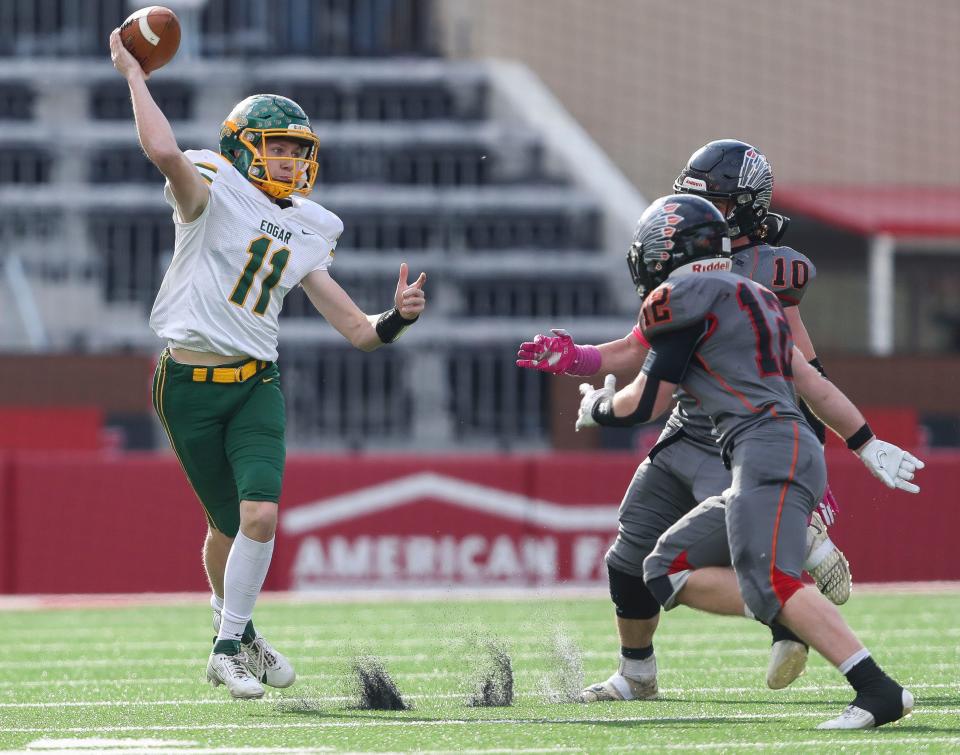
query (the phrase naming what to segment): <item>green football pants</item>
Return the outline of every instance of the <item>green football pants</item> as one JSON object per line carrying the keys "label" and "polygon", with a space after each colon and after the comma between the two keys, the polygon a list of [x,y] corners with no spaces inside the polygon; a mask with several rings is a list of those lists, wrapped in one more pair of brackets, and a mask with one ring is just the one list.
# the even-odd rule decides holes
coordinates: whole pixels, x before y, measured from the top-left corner
{"label": "green football pants", "polygon": [[216,368],[198,367],[177,363],[165,349],[158,362],[153,383],[153,404],[172,446],[189,481],[204,508],[209,525],[225,535],[235,538],[240,524],[239,504],[241,500],[279,502],[285,458],[285,405],[279,382],[279,370],[275,363],[244,361]]}

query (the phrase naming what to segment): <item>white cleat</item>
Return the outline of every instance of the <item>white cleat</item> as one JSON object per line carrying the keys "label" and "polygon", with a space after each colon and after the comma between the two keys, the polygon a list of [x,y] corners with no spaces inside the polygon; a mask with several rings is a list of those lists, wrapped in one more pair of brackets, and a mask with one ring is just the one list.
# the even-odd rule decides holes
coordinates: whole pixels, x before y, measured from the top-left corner
{"label": "white cleat", "polygon": [[296,678],[296,673],[288,659],[280,653],[262,636],[258,634],[254,642],[249,644],[241,643],[241,647],[245,653],[247,658],[246,665],[252,675],[261,682],[275,688],[285,688],[291,686]]}
{"label": "white cleat", "polygon": [[[847,730],[854,730],[874,728],[877,724],[874,715],[867,710],[851,704],[847,706],[840,715],[819,725],[817,729],[834,730],[838,729]],[[914,698],[908,690],[904,689],[902,693],[902,712],[898,719],[906,717],[912,712],[914,704]]]}
{"label": "white cleat", "polygon": [[636,678],[623,676],[623,660],[618,672],[605,681],[591,686],[583,690],[580,694],[580,701],[586,703],[656,699],[658,694],[656,658],[652,656],[643,662],[646,673]]}
{"label": "white cleat", "polygon": [[236,655],[227,655],[223,653],[211,653],[209,658],[206,672],[207,680],[215,687],[222,684],[226,686],[232,697],[239,699],[258,699],[263,697],[265,690],[259,681],[252,676],[246,664],[247,660],[245,653],[242,652]]}
{"label": "white cleat", "polygon": [[804,568],[815,582],[819,591],[835,605],[842,605],[850,598],[852,579],[849,565],[844,555],[830,539],[826,525],[818,513],[813,513],[807,529],[807,554]]}
{"label": "white cleat", "polygon": [[[246,653],[247,659],[246,664],[251,674],[261,682],[275,688],[285,688],[291,686],[296,678],[296,673],[288,659],[280,653],[261,635],[257,633],[256,638],[251,644],[241,642],[241,649]],[[213,612],[213,625],[215,633],[220,631],[221,613],[214,607]]]}
{"label": "white cleat", "polygon": [[790,640],[780,640],[772,644],[766,679],[767,685],[770,689],[782,689],[788,686],[804,672],[808,656],[808,649],[803,643]]}

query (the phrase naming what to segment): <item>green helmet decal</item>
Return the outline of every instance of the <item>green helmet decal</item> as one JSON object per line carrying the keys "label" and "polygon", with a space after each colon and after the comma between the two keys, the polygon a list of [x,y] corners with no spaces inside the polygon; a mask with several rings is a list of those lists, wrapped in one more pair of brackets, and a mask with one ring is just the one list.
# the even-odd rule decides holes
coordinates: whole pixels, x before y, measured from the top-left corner
{"label": "green helmet decal", "polygon": [[[311,128],[308,117],[301,107],[291,99],[276,94],[256,94],[245,99],[236,105],[221,126],[220,137],[220,152],[243,175],[273,197],[285,197],[294,192],[308,194],[316,178],[316,155],[319,143]],[[281,138],[302,141],[308,148],[304,158],[298,161],[297,175],[290,184],[281,184],[270,178],[266,161],[259,153],[266,138]]]}

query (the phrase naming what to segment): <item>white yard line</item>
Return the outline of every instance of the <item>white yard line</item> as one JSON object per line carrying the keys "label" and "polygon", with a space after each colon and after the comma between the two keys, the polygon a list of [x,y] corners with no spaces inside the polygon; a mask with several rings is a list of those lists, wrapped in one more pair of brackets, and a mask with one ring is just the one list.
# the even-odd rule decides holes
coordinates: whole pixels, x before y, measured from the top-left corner
{"label": "white yard line", "polygon": [[[193,685],[203,682],[199,673],[175,677],[102,678],[91,677],[59,679],[0,681],[0,689],[38,688],[51,687],[95,687],[101,685],[167,685],[186,684]],[[464,676],[461,671],[405,672],[397,675],[406,680],[430,680]],[[762,673],[765,664],[746,666],[734,666],[724,665],[722,669],[724,674],[730,676]],[[957,668],[957,663],[934,662],[911,662],[911,669],[929,669],[954,673]],[[345,671],[313,674],[298,674],[298,680],[320,682],[343,679]],[[703,672],[717,672],[717,665],[685,666],[679,671],[684,675]],[[826,666],[809,670],[807,674],[820,675],[829,673],[830,669]],[[544,670],[522,670],[522,676],[536,675]],[[201,662],[195,660],[192,665],[197,666]]]}
{"label": "white yard line", "polygon": [[[20,702],[0,703],[0,709],[96,708],[113,708],[167,706],[199,706],[233,704],[234,700],[226,696],[215,698],[140,700],[115,700]],[[684,697],[694,694],[714,694],[737,695],[754,693],[762,694],[766,700],[779,694],[757,686],[749,687],[734,687],[713,686],[709,687],[660,687],[661,695]],[[249,702],[253,705],[276,705],[283,702],[294,703],[301,699],[311,703],[344,703],[356,700],[356,696],[343,696],[315,695],[305,690],[301,696],[289,693],[283,697],[276,696]],[[804,686],[791,685],[791,692],[811,693],[831,691],[850,691],[849,684],[825,684]],[[440,693],[404,694],[404,699],[465,699],[470,695],[466,692],[460,693]],[[911,691],[947,689],[956,689],[960,693],[958,683],[919,683],[907,685]],[[516,697],[542,699],[543,695],[535,691],[516,692]],[[921,698],[917,705],[922,706],[923,702]]]}
{"label": "white yard line", "polygon": [[[319,753],[337,751],[334,747],[191,747],[178,740],[116,740],[98,738],[90,739],[37,740],[27,745],[27,750],[0,750],[0,755],[27,755],[31,753],[56,751],[54,744],[70,748],[69,752],[100,749],[118,755],[130,755],[153,751],[165,753],[193,753],[201,755],[212,755],[222,753]],[[836,747],[840,741],[835,735],[820,739],[808,739],[785,742],[743,742],[735,740],[719,743],[687,744],[672,744],[664,743],[650,744],[634,743],[619,746],[605,745],[603,751],[630,752],[687,751],[691,750],[702,751],[740,749],[770,750],[803,747]],[[498,755],[510,753],[542,753],[583,752],[583,747],[552,746],[531,748],[473,748],[456,750],[463,755]],[[960,743],[960,737],[924,737],[920,740],[914,737],[893,737],[886,735],[869,741],[871,746],[888,745],[905,745],[951,744]],[[447,755],[451,750],[416,750],[422,755]],[[110,742],[133,743],[159,743],[110,746]],[[400,755],[403,751],[380,751],[382,755]],[[855,741],[853,737],[870,737],[870,734],[851,734],[851,744]]]}
{"label": "white yard line", "polygon": [[[178,753],[197,755],[213,755],[239,753],[267,753],[326,753],[343,751],[333,747],[259,747],[255,746],[229,747],[202,747],[195,743],[183,743],[177,740],[171,740],[168,745],[165,740],[112,740],[107,738],[67,739],[58,740],[42,739],[29,743],[26,750],[0,750],[0,755],[30,755],[36,753],[51,753],[106,752],[115,755],[140,755],[153,752],[163,755]],[[581,752],[582,748],[560,746],[556,747],[523,748],[457,749],[461,754],[532,753]],[[430,751],[418,750],[416,752],[449,755],[450,750]],[[118,746],[110,745],[112,741],[132,743]],[[380,751],[382,755],[392,754]]]}
{"label": "white yard line", "polygon": [[[68,739],[42,739],[29,743],[26,750],[1,750],[0,755],[26,755],[39,752],[105,751],[117,755],[133,755],[145,752],[180,753],[193,753],[197,755],[218,755],[222,753],[323,753],[337,750],[331,747],[203,747],[179,740],[93,738],[89,739]],[[808,739],[779,742],[761,741],[745,742],[734,740],[717,743],[683,744],[661,743],[652,744],[634,743],[627,745],[604,745],[604,751],[628,752],[699,751],[756,749],[761,751],[794,748],[835,748],[841,742],[848,740],[825,734],[822,739]],[[856,738],[864,737],[871,747],[890,745],[907,745],[960,744],[960,737],[897,737],[886,734],[875,738],[868,734],[854,733],[850,735],[850,744],[856,743]],[[583,747],[551,746],[531,748],[473,748],[456,750],[464,755],[504,755],[508,753],[546,753],[583,752]],[[447,755],[451,750],[416,750],[423,755]],[[403,751],[380,751],[382,755],[400,755]]]}
{"label": "white yard line", "polygon": [[[83,652],[105,651],[114,653],[123,650],[143,649],[162,650],[190,649],[196,645],[195,640],[126,640],[121,638],[114,641],[82,642]],[[933,627],[919,628],[912,627],[897,629],[867,629],[858,631],[859,635],[866,638],[874,637],[903,639],[931,637],[960,637],[960,627]],[[52,642],[10,642],[7,636],[8,643],[0,647],[0,654],[19,655],[36,652],[40,653],[77,652],[78,646],[76,640]],[[315,648],[328,648],[337,644],[351,645],[357,642],[356,637],[309,639],[279,639],[271,632],[271,640],[288,648],[310,649]],[[390,647],[426,647],[437,646],[450,649],[450,640],[441,638],[408,638],[389,639]],[[708,652],[704,633],[669,633],[663,644],[696,645]],[[729,647],[743,647],[744,637],[726,635],[709,637],[709,648],[725,650]],[[531,637],[530,639],[511,639],[509,645],[543,646],[544,642],[542,638]],[[448,650],[452,654],[458,651]]]}
{"label": "white yard line", "polygon": [[[309,592],[265,592],[257,600],[265,602],[299,604],[322,603],[354,603],[456,601],[526,601],[532,598],[548,600],[564,600],[582,598],[602,598],[608,596],[605,584],[575,584],[543,586],[460,586],[375,588],[331,586],[329,590]],[[87,594],[0,596],[0,610],[33,610],[47,608],[72,608],[113,607],[146,605],[205,604],[209,599],[209,593],[133,593],[129,594]],[[924,581],[916,582],[856,583],[854,588],[857,593],[886,594],[952,593],[960,591],[960,581]]]}
{"label": "white yard line", "polygon": [[[202,657],[198,655],[180,658],[119,657],[114,658],[70,659],[40,657],[32,659],[11,661],[7,660],[0,661],[0,669],[26,669],[37,668],[48,672],[53,668],[81,668],[143,666],[177,667],[194,666]],[[387,663],[422,662],[434,662],[441,657],[455,657],[426,653],[384,653],[379,656]],[[769,652],[765,647],[751,648],[731,648],[723,650],[723,656],[766,658]],[[556,658],[555,654],[546,650],[542,652],[515,652],[510,654],[513,661],[551,660]],[[314,663],[345,664],[349,662],[350,653],[333,655],[314,655],[305,660]],[[925,644],[924,649],[929,653],[949,656],[957,651],[957,644]],[[672,657],[702,657],[709,654],[709,649],[695,650],[673,650],[668,653]],[[614,656],[609,651],[583,651],[581,656],[584,660],[609,659]]]}
{"label": "white yard line", "polygon": [[[263,722],[250,724],[222,721],[214,724],[218,730],[241,731],[293,729],[360,728],[373,725],[380,727],[413,727],[516,725],[572,724],[589,725],[611,723],[695,723],[706,720],[712,721],[743,722],[770,720],[821,718],[831,715],[820,710],[803,711],[783,711],[775,713],[735,713],[721,714],[711,713],[704,716],[672,716],[660,717],[650,716],[616,717],[542,718],[452,719],[408,720],[401,718],[386,718],[374,713],[365,721]],[[206,724],[76,727],[0,727],[0,733],[95,733],[181,731],[209,731],[211,724]],[[960,708],[941,708],[928,711],[920,710],[913,712],[912,717],[940,716],[960,714]]]}
{"label": "white yard line", "polygon": [[0,755],[43,753],[107,752],[116,755],[130,755],[153,752],[165,755],[169,753],[192,753],[201,755],[219,753],[321,753],[335,751],[331,747],[201,747],[197,742],[185,740],[86,738],[67,738],[65,739],[41,739],[28,743],[25,750],[1,750]]}

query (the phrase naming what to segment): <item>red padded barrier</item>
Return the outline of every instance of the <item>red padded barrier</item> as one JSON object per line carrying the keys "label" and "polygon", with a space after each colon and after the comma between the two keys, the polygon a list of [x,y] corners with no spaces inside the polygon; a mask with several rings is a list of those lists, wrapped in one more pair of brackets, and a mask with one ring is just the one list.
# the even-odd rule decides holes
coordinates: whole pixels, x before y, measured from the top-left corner
{"label": "red padded barrier", "polygon": [[[294,456],[289,460],[281,509],[281,528],[267,585],[268,589],[314,588],[338,585],[433,584],[546,584],[563,581],[604,583],[602,556],[616,532],[616,508],[639,460],[630,454],[548,454],[519,456],[476,455],[429,459],[416,456]],[[206,589],[200,556],[205,526],[202,511],[172,455],[20,454],[12,458],[6,497],[0,481],[0,587],[22,593],[177,591]],[[850,558],[856,581],[960,579],[960,561],[954,557],[954,534],[960,526],[957,486],[960,453],[928,454],[919,497],[886,490],[848,451],[829,452],[829,478],[843,509],[832,534]]]}
{"label": "red padded barrier", "polygon": [[174,457],[165,455],[22,454],[15,457],[16,471],[13,488],[16,528],[14,535],[16,593],[118,592],[205,590],[206,584],[199,554],[206,526],[203,514]]}
{"label": "red padded barrier", "polygon": [[17,450],[62,450],[93,451],[101,448],[103,444],[103,411],[96,407],[16,407],[0,406],[0,449]]}
{"label": "red padded barrier", "polygon": [[13,474],[13,467],[9,455],[0,451],[0,593],[13,593],[16,587],[13,575],[13,561],[15,556],[13,546],[16,537],[15,532],[14,511],[12,494]]}
{"label": "red padded barrier", "polygon": [[920,454],[927,466],[916,477],[922,491],[916,495],[886,489],[850,452],[830,451],[827,457],[829,482],[841,508],[837,522],[831,529],[831,537],[847,555],[855,582],[933,580],[960,580],[960,561],[956,553],[956,533],[960,528],[960,454],[953,452],[928,452]]}

